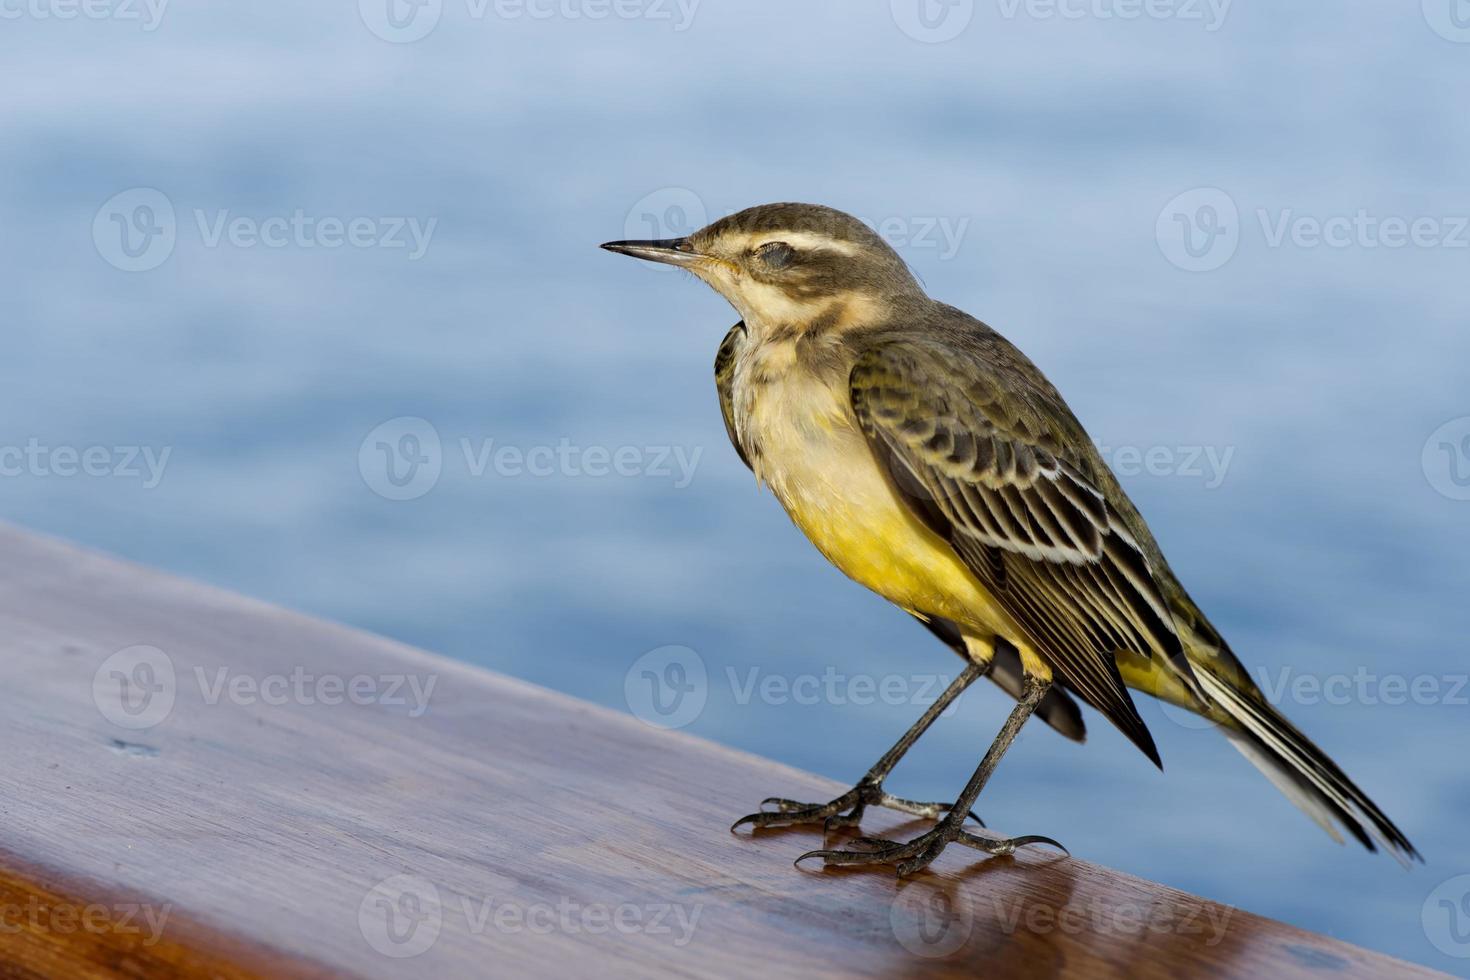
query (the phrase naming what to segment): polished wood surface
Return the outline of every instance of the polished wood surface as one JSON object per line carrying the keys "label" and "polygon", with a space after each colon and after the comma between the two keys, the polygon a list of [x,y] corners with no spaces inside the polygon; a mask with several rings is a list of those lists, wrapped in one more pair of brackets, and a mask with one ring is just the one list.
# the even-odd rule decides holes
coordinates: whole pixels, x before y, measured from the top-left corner
{"label": "polished wood surface", "polygon": [[[823,800],[844,788],[817,777],[391,642],[3,527],[0,534],[0,702],[9,749],[0,788],[0,977],[494,976],[628,976],[1339,977],[1430,976],[1432,972],[1043,849],[999,859],[956,847],[909,882],[885,872],[793,869],[792,857],[821,843],[815,829],[732,835],[726,827],[768,794]],[[864,829],[912,834],[918,826],[879,814]]]}

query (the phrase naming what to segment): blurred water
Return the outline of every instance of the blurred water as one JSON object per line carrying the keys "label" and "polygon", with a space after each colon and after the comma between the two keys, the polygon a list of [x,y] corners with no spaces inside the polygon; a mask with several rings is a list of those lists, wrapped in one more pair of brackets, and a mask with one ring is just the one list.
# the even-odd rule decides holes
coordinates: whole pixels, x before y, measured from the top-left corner
{"label": "blurred water", "polygon": [[[0,116],[4,514],[8,519],[313,613],[333,617],[626,710],[650,651],[673,644],[694,650],[708,677],[690,731],[846,780],[861,774],[958,663],[905,617],[841,578],[801,538],[728,449],[711,388],[710,361],[734,314],[703,286],[596,251],[598,241],[668,232],[765,200],[818,200],[863,215],[893,236],[935,296],[970,310],[1012,337],[1046,369],[1117,463],[1179,572],[1253,670],[1408,832],[1430,863],[1412,872],[1331,843],[1217,737],[1145,705],[1169,771],[1162,777],[1095,716],[1086,748],[1029,730],[981,802],[992,827],[1057,836],[1085,857],[1450,971],[1467,972],[1467,886],[1439,884],[1467,871],[1465,552],[1470,540],[1470,334],[1466,321],[1470,39],[1450,6],[1351,3],[1316,9],[1182,3],[1126,18],[1127,4],[961,3],[918,10],[904,1],[679,4],[641,0],[599,20],[595,1],[521,7],[452,0],[416,8],[343,3],[105,4],[71,20],[59,0],[2,3]],[[913,797],[953,797],[1001,720],[1005,703],[989,690],[968,695],[897,774],[893,788]],[[437,481],[406,467],[438,437]],[[113,447],[148,448],[159,477],[127,462]]]}

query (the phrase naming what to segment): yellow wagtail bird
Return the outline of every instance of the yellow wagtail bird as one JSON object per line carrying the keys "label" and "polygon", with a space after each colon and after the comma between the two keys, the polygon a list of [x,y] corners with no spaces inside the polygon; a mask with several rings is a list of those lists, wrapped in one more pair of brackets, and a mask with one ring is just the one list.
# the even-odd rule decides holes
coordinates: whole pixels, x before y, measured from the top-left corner
{"label": "yellow wagtail bird", "polygon": [[[996,854],[1051,839],[1035,835],[997,841],[965,830],[971,808],[1012,739],[1033,712],[1078,742],[1085,732],[1074,696],[1100,711],[1159,766],[1158,751],[1128,692],[1129,687],[1208,718],[1288,797],[1340,842],[1339,824],[1371,851],[1379,843],[1401,860],[1422,859],[1404,835],[1334,762],[1271,705],[1171,571],[1148,527],[1057,390],[1022,352],[982,322],[928,297],[897,253],[860,220],[826,207],[778,203],[738,212],[680,240],[608,242],[604,249],[687,269],[725,297],[742,318],[720,345],[715,366],[719,400],[734,449],[817,548],[845,574],[909,612],[964,658],[966,667],[941,697],[852,790],[823,806],[773,798],[735,824],[766,827],[825,821],[828,826],[853,826],[870,804],[938,820],[935,828],[906,843],[860,838],[852,849],[811,851],[830,865],[892,864],[902,876],[927,866],[951,841]],[[901,800],[884,792],[883,781],[910,746],[970,683],[987,674],[1018,702],[956,802],[948,806]]]}

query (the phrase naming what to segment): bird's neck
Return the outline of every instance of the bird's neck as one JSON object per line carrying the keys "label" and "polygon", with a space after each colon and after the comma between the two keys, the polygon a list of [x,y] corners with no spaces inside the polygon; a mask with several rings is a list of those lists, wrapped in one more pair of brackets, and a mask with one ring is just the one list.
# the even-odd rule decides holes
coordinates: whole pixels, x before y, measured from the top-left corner
{"label": "bird's neck", "polygon": [[886,306],[876,297],[861,293],[852,293],[811,302],[774,305],[756,305],[740,310],[745,320],[750,337],[757,344],[780,344],[790,342],[808,344],[825,342],[885,321],[887,313]]}

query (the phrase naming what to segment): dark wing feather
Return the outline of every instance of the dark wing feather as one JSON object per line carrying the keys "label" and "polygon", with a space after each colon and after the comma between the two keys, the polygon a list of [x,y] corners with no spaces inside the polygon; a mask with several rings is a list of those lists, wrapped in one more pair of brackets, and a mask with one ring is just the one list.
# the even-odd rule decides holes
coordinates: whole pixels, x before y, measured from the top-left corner
{"label": "dark wing feather", "polygon": [[745,323],[741,321],[731,328],[720,345],[714,365],[716,385],[724,424],[731,443],[743,463],[751,469],[751,463],[738,439],[733,417],[733,378],[736,361],[740,350],[745,344],[747,337]]}
{"label": "dark wing feather", "polygon": [[901,496],[930,527],[948,540],[965,563],[1025,631],[1024,639],[1059,673],[1069,688],[1106,715],[1158,765],[1157,749],[1120,677],[1115,656],[1122,651],[1167,658],[1191,683],[1194,676],[1143,551],[1103,493],[1067,460],[1060,439],[1049,437],[997,389],[968,372],[955,371],[939,352],[897,339],[880,345],[859,356],[851,375],[852,407],[876,456]]}

